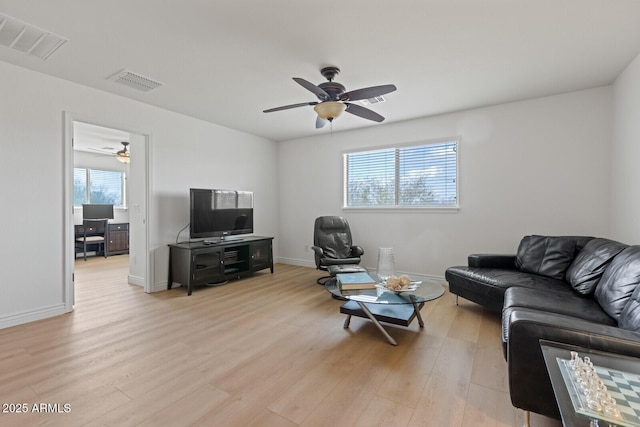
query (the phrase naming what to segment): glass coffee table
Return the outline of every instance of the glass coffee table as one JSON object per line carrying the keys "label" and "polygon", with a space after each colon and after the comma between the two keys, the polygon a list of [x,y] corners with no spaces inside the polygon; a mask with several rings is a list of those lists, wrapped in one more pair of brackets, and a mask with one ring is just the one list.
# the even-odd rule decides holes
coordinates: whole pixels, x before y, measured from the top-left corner
{"label": "glass coffee table", "polygon": [[[333,295],[339,299],[348,300],[345,304],[341,306],[340,312],[347,315],[344,325],[344,329],[349,327],[351,316],[355,316],[370,319],[393,346],[398,344],[384,328],[380,322],[388,323],[407,327],[417,316],[420,328],[424,327],[424,323],[420,314],[420,310],[426,302],[440,298],[444,293],[444,286],[434,281],[422,281],[414,291],[391,291],[378,284],[375,289],[351,290],[342,290],[333,277],[325,283],[325,288]],[[377,280],[375,273],[368,272],[371,277]]]}

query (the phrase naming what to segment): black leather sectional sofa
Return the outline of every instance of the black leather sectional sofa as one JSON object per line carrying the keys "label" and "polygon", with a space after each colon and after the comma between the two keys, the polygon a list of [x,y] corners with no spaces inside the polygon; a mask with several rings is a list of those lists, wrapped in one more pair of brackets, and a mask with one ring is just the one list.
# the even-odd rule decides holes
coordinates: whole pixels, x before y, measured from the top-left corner
{"label": "black leather sectional sofa", "polygon": [[578,236],[544,236],[530,235],[522,239],[515,255],[476,254],[468,256],[468,266],[449,267],[445,273],[451,293],[482,305],[502,315],[502,334],[504,354],[508,365],[509,388],[512,404],[518,408],[556,418],[560,417],[539,344],[542,339],[640,358],[640,246],[631,246],[608,239]]}

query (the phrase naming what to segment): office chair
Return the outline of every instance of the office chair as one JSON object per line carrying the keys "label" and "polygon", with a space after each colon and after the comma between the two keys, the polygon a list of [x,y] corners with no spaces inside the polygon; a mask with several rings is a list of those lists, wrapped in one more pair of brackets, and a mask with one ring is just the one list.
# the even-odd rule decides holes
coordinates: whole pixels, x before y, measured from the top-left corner
{"label": "office chair", "polygon": [[[337,216],[323,216],[316,218],[314,228],[314,244],[312,248],[315,254],[315,261],[317,269],[328,271],[330,266],[347,265],[356,265],[360,263],[364,250],[359,246],[353,245],[351,231],[348,223],[345,218]],[[322,285],[330,276],[324,276],[317,279],[317,283]]]}
{"label": "office chair", "polygon": [[86,255],[87,253],[87,245],[97,245],[96,254],[102,252],[105,258],[107,257],[106,245],[105,245],[107,238],[107,219],[83,219],[83,237],[76,238],[76,242],[81,243],[83,250],[83,257],[86,262],[87,258]]}

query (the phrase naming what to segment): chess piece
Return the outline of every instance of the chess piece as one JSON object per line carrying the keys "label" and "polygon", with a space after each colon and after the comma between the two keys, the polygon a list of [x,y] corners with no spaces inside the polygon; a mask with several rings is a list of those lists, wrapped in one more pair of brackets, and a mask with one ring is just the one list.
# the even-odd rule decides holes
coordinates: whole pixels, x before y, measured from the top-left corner
{"label": "chess piece", "polygon": [[571,351],[571,360],[569,361],[569,365],[571,369],[575,371],[578,367],[578,361],[579,357],[577,352],[573,351]]}

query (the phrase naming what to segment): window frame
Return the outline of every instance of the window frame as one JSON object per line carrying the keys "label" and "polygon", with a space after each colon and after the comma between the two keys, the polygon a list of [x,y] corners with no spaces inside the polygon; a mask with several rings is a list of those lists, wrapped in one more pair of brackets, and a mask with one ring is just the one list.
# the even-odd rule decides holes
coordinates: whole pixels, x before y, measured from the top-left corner
{"label": "window frame", "polygon": [[[421,212],[455,213],[459,211],[461,206],[460,201],[460,185],[459,181],[460,171],[460,149],[462,140],[460,136],[416,141],[397,144],[392,144],[380,146],[366,147],[346,150],[342,152],[343,183],[343,191],[342,210],[348,211],[373,212],[389,212],[396,211],[400,212],[423,211]],[[449,205],[443,206],[435,205],[431,206],[427,205],[404,205],[356,206],[348,206],[348,174],[347,157],[349,154],[401,149],[405,148],[418,147],[439,144],[449,143],[450,142],[456,142],[456,166],[455,181],[456,201],[455,205]],[[397,179],[399,171],[399,166],[397,162],[395,168],[396,180],[395,184],[396,190],[396,204],[397,199],[399,183]]]}
{"label": "window frame", "polygon": [[[81,169],[85,171],[85,199],[87,204],[91,204],[90,196],[91,192],[91,171],[110,172],[119,173],[120,175],[121,194],[122,196],[121,204],[114,204],[114,209],[120,209],[122,210],[127,209],[126,199],[127,201],[126,186],[126,181],[127,177],[125,171],[114,169],[110,169],[91,167],[74,166],[74,176],[76,169]],[[74,196],[74,209],[81,208],[83,205],[76,205]],[[75,183],[74,186],[75,189]]]}

